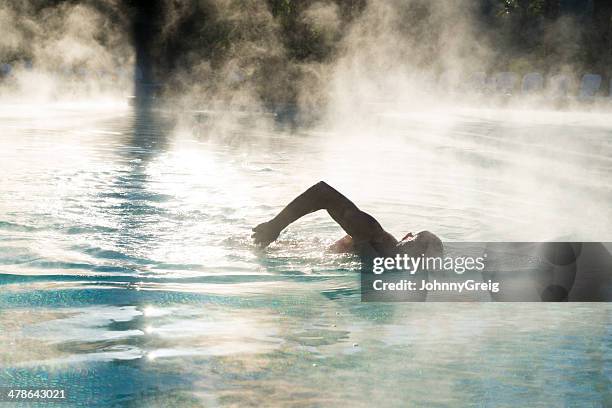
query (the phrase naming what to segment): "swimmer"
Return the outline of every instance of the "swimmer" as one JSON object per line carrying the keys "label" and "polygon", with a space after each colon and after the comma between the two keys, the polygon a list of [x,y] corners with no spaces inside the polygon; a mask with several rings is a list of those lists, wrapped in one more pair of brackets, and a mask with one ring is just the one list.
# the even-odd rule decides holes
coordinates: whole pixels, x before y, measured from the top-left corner
{"label": "swimmer", "polygon": [[322,181],[309,188],[291,202],[276,216],[271,220],[258,225],[254,228],[252,237],[257,245],[265,247],[277,239],[283,229],[303,216],[321,209],[325,209],[347,234],[331,246],[330,250],[337,253],[355,253],[364,257],[391,256],[398,254],[407,254],[411,256],[442,256],[443,248],[441,240],[434,234],[428,231],[422,231],[416,234],[408,233],[399,241],[385,230],[381,226],[372,216],[362,211],[346,197],[326,183]]}

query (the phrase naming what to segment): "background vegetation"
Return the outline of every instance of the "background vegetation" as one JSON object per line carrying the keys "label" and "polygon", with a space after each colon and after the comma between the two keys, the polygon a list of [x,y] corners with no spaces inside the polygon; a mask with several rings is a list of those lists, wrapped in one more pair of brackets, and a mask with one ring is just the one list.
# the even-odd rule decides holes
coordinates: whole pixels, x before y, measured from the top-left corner
{"label": "background vegetation", "polygon": [[[104,48],[117,48],[120,42],[129,43],[135,54],[140,77],[145,82],[163,83],[174,92],[198,92],[203,95],[219,94],[220,90],[248,88],[250,94],[267,103],[298,104],[300,96],[297,88],[316,87],[329,79],[332,63],[347,50],[347,38],[368,12],[373,0],[234,0],[156,1],[124,0],[41,0],[15,1],[0,6],[0,21],[5,28],[0,40],[0,62],[19,64],[29,60],[35,64],[59,65],[67,61],[55,48],[39,46],[65,28],[67,19],[53,18],[77,7],[98,13],[88,24],[100,26],[88,38]],[[566,70],[575,73],[596,72],[608,79],[612,53],[612,2],[605,0],[468,0],[453,2],[413,0],[398,3],[399,34],[412,38],[414,53],[405,57],[414,65],[438,75],[448,67],[440,64],[440,55],[448,50],[441,33],[463,13],[460,8],[450,9],[444,20],[431,18],[438,8],[451,3],[460,5],[470,17],[470,30],[475,34],[470,40],[489,49],[489,58],[474,70],[554,73]],[[86,53],[68,60],[70,66],[91,65],[92,55]],[[124,50],[111,55],[113,65],[125,64],[128,58]],[[315,97],[310,103],[318,103]]]}

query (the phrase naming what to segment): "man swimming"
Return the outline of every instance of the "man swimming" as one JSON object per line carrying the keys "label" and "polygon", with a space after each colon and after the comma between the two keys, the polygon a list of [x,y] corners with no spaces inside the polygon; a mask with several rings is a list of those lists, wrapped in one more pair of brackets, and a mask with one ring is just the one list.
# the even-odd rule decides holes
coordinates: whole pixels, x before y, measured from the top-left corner
{"label": "man swimming", "polygon": [[443,248],[441,240],[434,234],[428,231],[422,231],[416,234],[408,233],[399,241],[383,229],[379,223],[370,215],[362,211],[350,200],[322,180],[308,189],[288,204],[279,214],[269,221],[258,225],[254,228],[252,237],[258,245],[265,247],[277,239],[281,231],[296,220],[307,214],[323,209],[340,225],[347,235],[332,245],[330,249],[335,252],[346,253],[355,253],[364,257],[393,256],[399,253],[411,256],[442,256]]}

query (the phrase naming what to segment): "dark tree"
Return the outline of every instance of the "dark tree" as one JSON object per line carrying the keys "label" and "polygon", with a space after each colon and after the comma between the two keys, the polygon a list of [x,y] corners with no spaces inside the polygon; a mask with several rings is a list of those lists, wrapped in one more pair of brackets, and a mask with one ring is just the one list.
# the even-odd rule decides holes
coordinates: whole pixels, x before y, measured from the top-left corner
{"label": "dark tree", "polygon": [[592,35],[593,45],[595,49],[593,55],[597,60],[593,61],[595,66],[600,69],[606,69],[609,65],[612,48],[611,39],[611,34],[612,2],[609,0],[593,0],[593,31]]}
{"label": "dark tree", "polygon": [[545,19],[550,21],[558,18],[560,11],[560,0],[545,0],[543,10]]}

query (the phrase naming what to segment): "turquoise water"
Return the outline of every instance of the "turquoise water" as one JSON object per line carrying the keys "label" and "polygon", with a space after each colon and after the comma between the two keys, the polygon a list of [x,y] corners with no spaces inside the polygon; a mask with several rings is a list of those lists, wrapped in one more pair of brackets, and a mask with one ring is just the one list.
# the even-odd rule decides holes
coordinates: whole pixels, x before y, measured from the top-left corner
{"label": "turquoise water", "polygon": [[265,252],[252,246],[249,228],[268,219],[305,188],[322,178],[338,188],[396,235],[428,228],[448,241],[569,239],[610,241],[612,189],[612,120],[600,114],[514,111],[372,112],[371,117],[324,125],[315,130],[288,129],[245,115],[226,115],[218,121],[186,114],[179,117],[158,112],[137,112],[125,107],[92,104],[85,106],[3,106],[0,115],[0,385],[66,388],[69,406],[388,406],[603,407],[612,405],[612,310],[608,304],[361,304],[357,258],[328,254],[325,247],[344,234],[325,214],[312,214],[292,226]]}

